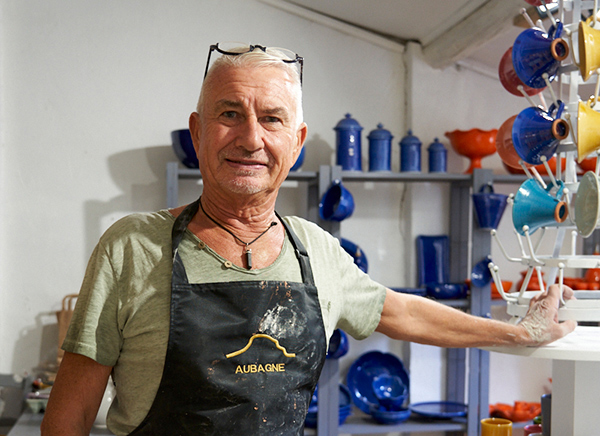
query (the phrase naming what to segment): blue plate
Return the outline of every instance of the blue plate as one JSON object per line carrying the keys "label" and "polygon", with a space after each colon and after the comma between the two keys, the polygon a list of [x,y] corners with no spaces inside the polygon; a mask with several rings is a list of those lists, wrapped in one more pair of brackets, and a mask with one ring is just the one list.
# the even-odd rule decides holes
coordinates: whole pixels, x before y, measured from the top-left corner
{"label": "blue plate", "polygon": [[426,402],[411,404],[409,407],[412,412],[418,415],[430,418],[447,419],[459,417],[463,417],[467,415],[467,405],[460,403],[443,401],[441,402]]}
{"label": "blue plate", "polygon": [[409,375],[400,359],[392,354],[373,351],[361,355],[350,367],[347,377],[347,385],[350,391],[353,403],[362,411],[369,414],[372,406],[378,406],[379,404],[372,387],[373,380],[382,374],[395,375],[399,376],[409,390]]}

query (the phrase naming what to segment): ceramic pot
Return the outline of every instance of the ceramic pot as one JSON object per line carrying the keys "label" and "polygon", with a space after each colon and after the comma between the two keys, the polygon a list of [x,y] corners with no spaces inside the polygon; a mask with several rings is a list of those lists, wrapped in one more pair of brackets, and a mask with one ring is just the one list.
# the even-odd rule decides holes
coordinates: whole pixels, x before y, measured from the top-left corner
{"label": "ceramic pot", "polygon": [[561,140],[566,138],[569,133],[569,127],[568,123],[560,118],[564,109],[564,103],[560,101],[558,107],[553,103],[547,112],[539,107],[529,107],[520,112],[514,120],[512,131],[512,141],[515,149],[520,158],[527,163],[533,165],[537,165],[542,164],[542,156],[549,160],[553,157]]}
{"label": "ceramic pot", "polygon": [[569,48],[567,42],[560,37],[563,29],[563,24],[557,21],[557,24],[552,26],[548,33],[541,29],[536,27],[527,29],[520,33],[514,43],[512,53],[513,66],[516,73],[520,80],[526,85],[532,88],[543,88],[547,86],[542,74],[547,73],[550,81],[554,80],[558,72],[561,60],[565,60],[569,53]]}
{"label": "ceramic pot", "polygon": [[494,129],[486,131],[476,128],[467,131],[457,130],[449,132],[445,132],[445,136],[449,138],[452,147],[457,153],[470,159],[470,167],[464,172],[468,174],[472,173],[474,168],[482,168],[481,163],[481,159],[496,152],[496,147],[495,143],[498,130]]}

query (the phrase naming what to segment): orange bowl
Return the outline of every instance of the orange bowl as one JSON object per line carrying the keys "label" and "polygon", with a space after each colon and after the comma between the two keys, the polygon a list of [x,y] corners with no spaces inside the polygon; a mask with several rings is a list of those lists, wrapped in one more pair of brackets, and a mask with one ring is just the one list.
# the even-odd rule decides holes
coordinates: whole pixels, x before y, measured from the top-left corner
{"label": "orange bowl", "polygon": [[449,138],[452,147],[457,153],[470,159],[470,166],[464,173],[471,174],[474,168],[481,168],[481,159],[496,152],[496,138],[498,129],[494,129],[486,131],[476,128],[467,131],[457,130],[449,132],[445,132],[445,136]]}
{"label": "orange bowl", "polygon": [[[494,299],[501,299],[502,297],[497,288],[494,282],[492,282],[491,285],[491,298]],[[505,293],[510,292],[511,286],[512,288],[513,282],[511,281],[507,281],[503,280],[502,282],[502,286]]]}
{"label": "orange bowl", "polygon": [[[526,174],[521,168],[512,167],[508,165],[503,161],[503,165],[506,170],[511,174]],[[547,163],[554,175],[556,172],[556,156],[553,156]],[[534,166],[540,175],[547,175],[546,167],[542,164]],[[563,158],[561,164],[561,171],[564,171],[566,168],[566,160],[567,159]],[[527,165],[528,169],[532,165]]]}
{"label": "orange bowl", "polygon": [[585,172],[590,171],[595,171],[597,158],[598,157],[594,156],[593,157],[589,157],[585,159],[578,163],[579,167]]}

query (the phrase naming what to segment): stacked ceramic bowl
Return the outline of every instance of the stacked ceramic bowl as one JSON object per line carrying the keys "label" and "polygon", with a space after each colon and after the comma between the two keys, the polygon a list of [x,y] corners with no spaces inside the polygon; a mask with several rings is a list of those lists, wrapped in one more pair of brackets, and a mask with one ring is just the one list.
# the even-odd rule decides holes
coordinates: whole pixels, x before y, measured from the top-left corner
{"label": "stacked ceramic bowl", "polygon": [[405,406],[409,393],[409,376],[401,361],[392,354],[373,351],[362,355],[353,363],[348,373],[347,382],[353,403],[361,410],[370,415],[378,422],[382,424],[395,424],[407,420],[412,412]]}
{"label": "stacked ceramic bowl", "polygon": [[[341,425],[345,422],[346,418],[351,414],[351,397],[349,389],[344,385],[340,383],[339,402],[339,407],[338,424]],[[318,388],[316,388],[313,394],[311,402],[309,406],[307,416],[305,420],[305,427],[310,428],[317,428],[318,406]]]}

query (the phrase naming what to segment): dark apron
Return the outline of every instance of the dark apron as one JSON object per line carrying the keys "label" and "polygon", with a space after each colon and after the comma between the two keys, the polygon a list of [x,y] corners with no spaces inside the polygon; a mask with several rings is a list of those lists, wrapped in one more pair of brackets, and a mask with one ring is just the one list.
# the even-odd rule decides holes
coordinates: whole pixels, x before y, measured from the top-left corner
{"label": "dark apron", "polygon": [[178,248],[188,225],[198,210],[199,200],[187,207],[175,221],[172,233],[173,263],[169,338],[163,373],[159,388],[148,414],[132,435],[301,435],[308,406],[323,365],[326,353],[326,338],[317,293],[307,252],[297,237],[281,219],[300,264],[303,284],[280,281],[254,281],[190,284]]}

